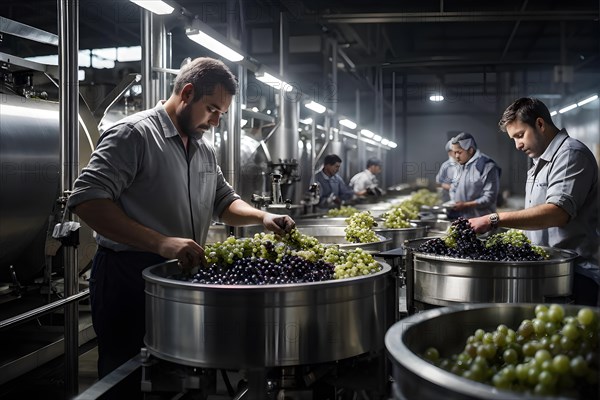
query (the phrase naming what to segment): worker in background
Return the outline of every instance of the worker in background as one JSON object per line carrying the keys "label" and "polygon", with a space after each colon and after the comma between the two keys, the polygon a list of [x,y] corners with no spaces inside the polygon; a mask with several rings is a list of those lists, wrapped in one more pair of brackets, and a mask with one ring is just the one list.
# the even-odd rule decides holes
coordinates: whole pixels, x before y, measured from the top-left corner
{"label": "worker in background", "polygon": [[366,169],[358,173],[351,178],[349,184],[357,196],[363,196],[372,195],[379,196],[383,194],[383,190],[379,186],[376,175],[382,171],[381,160],[377,158],[369,158],[367,162]]}
{"label": "worker in background", "polygon": [[548,109],[544,103],[534,98],[520,98],[510,105],[504,112],[499,124],[500,129],[507,134],[510,139],[514,140],[516,148],[529,156],[533,161],[533,165],[527,174],[526,186],[525,209],[491,214],[469,220],[472,226],[479,234],[497,227],[517,228],[524,230],[529,239],[536,245],[560,248],[575,251],[579,256],[576,261],[573,291],[573,298],[577,304],[600,305],[599,300],[600,273],[598,255],[600,241],[598,229],[599,216],[598,193],[598,166],[593,154],[583,143],[569,136],[565,129],[560,130],[554,125]]}
{"label": "worker in background", "polygon": [[324,163],[322,169],[315,174],[315,181],[320,185],[320,199],[317,207],[327,209],[340,207],[343,202],[351,200],[354,196],[354,192],[351,188],[347,186],[342,178],[338,173],[342,162],[341,158],[335,154],[329,154],[324,157]]}
{"label": "worker in background", "polygon": [[280,234],[291,231],[295,222],[288,216],[266,213],[242,201],[225,179],[219,166],[214,149],[203,138],[204,132],[218,125],[223,114],[227,112],[237,88],[236,78],[222,62],[211,58],[197,58],[181,68],[169,99],[158,103],[154,108],[129,116],[107,129],[101,137],[89,163],[74,184],[74,189],[67,206],[97,233],[98,250],[93,260],[90,282],[90,292],[93,324],[98,340],[98,371],[101,378],[138,354],[144,345],[145,321],[145,298],[142,271],[149,266],[176,258],[183,270],[205,263],[203,247],[212,219],[219,219],[229,225],[263,224],[266,228]]}
{"label": "worker in background", "polygon": [[500,183],[499,182],[501,170],[493,160],[478,149],[476,142],[471,134],[463,132],[453,138],[451,142],[452,150],[459,166],[457,174],[451,185],[450,192],[450,197],[454,203],[450,214],[452,218],[461,217],[470,218],[495,212]]}
{"label": "worker in background", "polygon": [[441,188],[441,199],[443,203],[447,202],[451,200],[450,195],[450,191],[451,185],[459,169],[459,165],[454,157],[454,153],[452,149],[452,138],[446,142],[445,149],[448,155],[448,159],[442,163],[438,172],[436,176],[436,182]]}

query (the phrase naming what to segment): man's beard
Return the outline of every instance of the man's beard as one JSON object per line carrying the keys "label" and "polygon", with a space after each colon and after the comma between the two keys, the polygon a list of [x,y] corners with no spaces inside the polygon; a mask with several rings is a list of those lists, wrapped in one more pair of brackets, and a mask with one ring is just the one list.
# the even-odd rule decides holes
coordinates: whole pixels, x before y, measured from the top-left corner
{"label": "man's beard", "polygon": [[188,109],[184,109],[178,118],[178,122],[183,134],[194,140],[198,140],[202,139],[203,135],[206,130],[210,129],[209,125],[192,126],[192,121],[191,114]]}

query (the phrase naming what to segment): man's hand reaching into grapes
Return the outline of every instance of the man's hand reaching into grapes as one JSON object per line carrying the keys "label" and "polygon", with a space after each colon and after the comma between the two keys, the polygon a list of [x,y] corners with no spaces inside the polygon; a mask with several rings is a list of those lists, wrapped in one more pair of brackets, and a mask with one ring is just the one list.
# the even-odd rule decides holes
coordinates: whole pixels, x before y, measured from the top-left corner
{"label": "man's hand reaching into grapes", "polygon": [[490,220],[489,215],[484,215],[486,216],[475,217],[468,220],[469,223],[473,229],[477,234],[485,233],[491,230],[492,228]]}

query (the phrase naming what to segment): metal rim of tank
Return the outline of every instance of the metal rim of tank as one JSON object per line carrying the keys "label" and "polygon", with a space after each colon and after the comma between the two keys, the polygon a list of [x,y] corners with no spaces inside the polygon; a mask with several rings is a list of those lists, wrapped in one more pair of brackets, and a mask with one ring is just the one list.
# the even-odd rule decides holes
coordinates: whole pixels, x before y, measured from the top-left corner
{"label": "metal rim of tank", "polygon": [[307,288],[316,287],[326,285],[329,287],[334,286],[344,286],[349,282],[363,279],[367,277],[375,277],[386,274],[392,269],[388,264],[380,262],[382,269],[372,274],[340,279],[334,279],[326,281],[286,284],[245,285],[223,285],[194,283],[187,281],[165,277],[156,274],[152,271],[162,266],[169,268],[179,270],[178,264],[178,260],[174,259],[158,265],[151,266],[143,270],[142,274],[145,280],[165,286],[191,289],[216,290],[220,291],[225,290],[257,290],[258,288],[262,291],[279,291],[292,288],[296,289],[300,286]]}
{"label": "metal rim of tank", "polygon": [[[448,392],[448,396],[452,398],[465,398],[495,400],[535,400],[566,399],[558,396],[549,397],[499,390],[490,385],[474,381],[461,377],[432,364],[410,349],[404,341],[411,329],[417,329],[421,323],[433,321],[438,318],[454,314],[458,317],[462,313],[474,310],[483,310],[491,308],[502,309],[507,309],[519,307],[529,307],[533,313],[536,303],[505,304],[491,303],[481,303],[479,304],[467,304],[455,305],[432,309],[411,316],[397,322],[388,329],[384,339],[386,350],[395,367],[400,367],[435,386]],[[580,308],[584,306],[568,305],[562,305],[566,308]],[[498,325],[504,321],[497,321]]]}
{"label": "metal rim of tank", "polygon": [[576,252],[568,250],[549,247],[541,246],[552,258],[546,260],[532,261],[498,261],[471,259],[445,256],[427,253],[417,251],[416,247],[410,245],[419,242],[423,242],[431,239],[435,239],[437,237],[427,237],[423,238],[405,240],[405,247],[409,248],[415,257],[442,262],[449,262],[463,264],[472,264],[474,263],[488,265],[495,265],[499,264],[507,266],[532,265],[542,265],[550,263],[563,263],[572,261],[579,256]]}

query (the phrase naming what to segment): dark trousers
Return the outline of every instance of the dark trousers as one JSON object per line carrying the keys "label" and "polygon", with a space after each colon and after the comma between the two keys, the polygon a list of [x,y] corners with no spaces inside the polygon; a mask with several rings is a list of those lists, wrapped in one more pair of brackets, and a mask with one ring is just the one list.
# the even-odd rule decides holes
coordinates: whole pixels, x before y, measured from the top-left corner
{"label": "dark trousers", "polygon": [[573,300],[575,304],[600,307],[600,287],[593,279],[575,272],[574,276],[573,289]]}
{"label": "dark trousers", "polygon": [[162,257],[152,253],[123,251],[118,252],[100,247],[93,259],[90,281],[90,295],[93,326],[97,335],[98,349],[98,372],[100,379],[138,354],[144,345],[143,339],[145,332],[145,295],[144,291],[145,283],[142,276],[142,271],[149,266],[161,263],[166,260]]}

